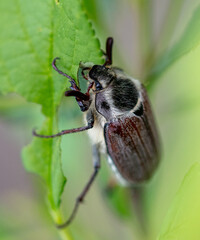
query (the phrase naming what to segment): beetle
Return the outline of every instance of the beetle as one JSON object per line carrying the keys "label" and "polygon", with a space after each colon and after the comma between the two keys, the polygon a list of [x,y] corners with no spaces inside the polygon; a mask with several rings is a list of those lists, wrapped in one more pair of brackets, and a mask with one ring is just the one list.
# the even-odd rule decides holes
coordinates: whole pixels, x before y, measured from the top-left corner
{"label": "beetle", "polygon": [[57,68],[56,62],[59,58],[54,59],[52,65],[55,70],[60,74],[68,78],[71,84],[70,89],[65,92],[65,96],[74,96],[81,110],[84,114],[87,126],[62,131],[56,134],[47,136],[39,134],[33,131],[34,136],[45,138],[51,138],[60,136],[66,134],[84,131],[88,130],[89,135],[93,146],[94,171],[82,192],[77,199],[72,213],[66,222],[57,227],[62,228],[68,226],[74,218],[78,209],[79,205],[83,200],[91,185],[99,172],[100,166],[100,153],[106,153],[108,156],[108,162],[120,182],[124,185],[132,185],[136,186],[142,184],[151,177],[159,162],[160,154],[160,146],[158,133],[148,97],[144,86],[137,80],[129,76],[122,70],[116,67],[112,67],[112,54],[113,38],[109,37],[106,42],[106,51],[105,55],[106,59],[104,65],[96,65],[92,63],[81,63],[78,70],[82,77],[88,81],[88,87],[86,93],[81,92],[78,78],[78,86],[72,77]]}

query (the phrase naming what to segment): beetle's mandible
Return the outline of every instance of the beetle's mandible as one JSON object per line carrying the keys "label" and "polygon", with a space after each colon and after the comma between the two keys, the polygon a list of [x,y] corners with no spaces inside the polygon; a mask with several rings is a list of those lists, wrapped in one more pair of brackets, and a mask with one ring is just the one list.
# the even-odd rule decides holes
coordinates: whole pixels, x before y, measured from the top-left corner
{"label": "beetle's mandible", "polygon": [[86,93],[82,93],[80,88],[72,77],[61,71],[56,66],[56,60],[60,58],[55,58],[52,63],[53,67],[56,71],[69,79],[71,84],[70,90],[65,92],[65,96],[74,96],[82,112],[85,113],[86,126],[62,131],[56,134],[48,136],[37,134],[34,130],[33,134],[38,137],[49,138],[60,136],[66,134],[84,131],[87,130],[93,146],[94,166],[94,171],[87,184],[77,200],[71,215],[67,221],[58,227],[65,227],[71,223],[75,215],[80,204],[88,191],[100,168],[100,153],[106,153],[108,156],[108,161],[112,169],[120,182],[126,185],[137,185],[143,183],[151,177],[158,164],[160,154],[159,139],[157,130],[150,104],[145,88],[139,81],[129,76],[120,69],[116,67],[112,67],[112,52],[113,38],[109,37],[106,43],[106,62],[102,65],[95,65],[91,63],[80,63],[79,71],[81,71],[82,77],[88,81],[88,88]]}

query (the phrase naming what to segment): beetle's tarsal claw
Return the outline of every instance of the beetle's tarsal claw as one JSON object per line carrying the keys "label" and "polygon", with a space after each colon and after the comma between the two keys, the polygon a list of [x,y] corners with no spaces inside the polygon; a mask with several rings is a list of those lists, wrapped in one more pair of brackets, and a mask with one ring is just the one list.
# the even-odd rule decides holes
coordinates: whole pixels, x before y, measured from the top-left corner
{"label": "beetle's tarsal claw", "polygon": [[58,57],[57,57],[53,59],[52,64],[53,68],[57,71],[58,69],[56,65],[56,61],[61,59]]}
{"label": "beetle's tarsal claw", "polygon": [[71,84],[70,88],[71,90],[75,90],[80,91],[80,88],[79,88],[74,80],[70,80],[70,84]]}
{"label": "beetle's tarsal claw", "polygon": [[61,58],[58,57],[54,58],[54,59],[52,63],[52,65],[54,69],[55,70],[60,74],[66,77],[71,81],[74,81],[75,82],[73,78],[67,74],[58,69],[56,65],[56,60],[60,59]]}
{"label": "beetle's tarsal claw", "polygon": [[68,222],[61,224],[55,224],[55,225],[57,229],[62,229],[67,227],[68,226]]}
{"label": "beetle's tarsal claw", "polygon": [[36,132],[36,129],[33,129],[32,132],[33,136],[37,137],[41,137],[41,135]]}
{"label": "beetle's tarsal claw", "polygon": [[32,131],[32,135],[34,136],[38,136],[37,131],[36,133],[36,129],[35,127]]}

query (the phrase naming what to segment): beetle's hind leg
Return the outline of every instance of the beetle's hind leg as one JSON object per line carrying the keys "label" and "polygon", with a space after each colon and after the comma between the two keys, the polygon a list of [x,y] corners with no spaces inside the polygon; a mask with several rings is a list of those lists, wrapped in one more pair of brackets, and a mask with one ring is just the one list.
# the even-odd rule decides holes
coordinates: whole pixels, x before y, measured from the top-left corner
{"label": "beetle's hind leg", "polygon": [[66,222],[62,224],[57,225],[58,228],[62,228],[66,227],[72,222],[75,217],[77,212],[80,205],[80,203],[82,203],[92,184],[94,181],[99,171],[100,167],[100,154],[98,148],[98,146],[94,145],[93,148],[93,162],[94,170],[89,180],[85,186],[81,193],[77,198],[72,212],[70,216]]}

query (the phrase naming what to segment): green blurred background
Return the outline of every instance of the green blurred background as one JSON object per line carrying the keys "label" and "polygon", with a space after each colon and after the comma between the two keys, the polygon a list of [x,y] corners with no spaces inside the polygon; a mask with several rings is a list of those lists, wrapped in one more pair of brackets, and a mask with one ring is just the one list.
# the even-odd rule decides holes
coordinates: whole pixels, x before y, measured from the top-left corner
{"label": "green blurred background", "polygon": [[[147,239],[156,239],[163,228],[167,213],[186,174],[194,163],[200,162],[200,69],[199,65],[200,59],[200,45],[177,61],[159,77],[150,92],[150,96],[162,139],[163,156],[158,170],[153,178],[146,186],[144,202],[146,217],[150,229]],[[40,105],[26,102],[23,98],[13,93],[6,96],[0,95],[0,204],[0,239],[4,240],[33,239],[37,238],[50,240],[59,238],[53,223],[50,219],[45,202],[45,189],[41,180],[36,176],[25,171],[21,161],[21,149],[32,140],[32,129],[41,125],[43,119]],[[141,6],[146,1],[121,1],[113,0],[89,1],[85,0],[85,5],[89,16],[93,21],[97,34],[100,38],[103,49],[106,36],[114,36],[114,65],[122,67],[128,73],[138,79],[144,79],[147,68],[144,60],[148,50],[153,48],[148,43],[147,39],[150,35],[157,52],[161,52],[174,44],[181,35],[199,2],[198,0],[172,1],[165,0],[150,1],[148,6],[151,10],[152,28],[145,27],[146,22],[141,20],[145,11],[141,12]],[[76,219],[70,229],[75,239],[103,239],[107,240],[114,239],[139,239],[136,227],[130,217],[120,217],[112,207],[105,193],[106,182],[103,178],[108,175],[107,161],[102,161],[103,169],[98,179],[92,188],[80,210]],[[68,216],[73,205],[76,197],[92,172],[92,160],[90,143],[85,133],[81,133],[62,137],[62,161],[64,173],[68,180],[62,199],[64,215]],[[74,99],[64,97],[59,112],[59,129],[68,129],[83,125],[82,116]],[[186,207],[191,209],[198,218],[200,211],[200,206],[193,209],[193,205],[200,197],[198,191],[194,191]],[[162,236],[158,239],[189,239],[186,232],[183,236],[178,238]],[[174,11],[173,19],[166,18],[170,9]],[[169,30],[168,35],[162,35],[162,26]],[[200,233],[196,232],[192,240],[200,239]],[[176,2],[176,9],[169,5]],[[166,19],[170,22],[165,25]],[[159,37],[160,42],[156,43]]]}

